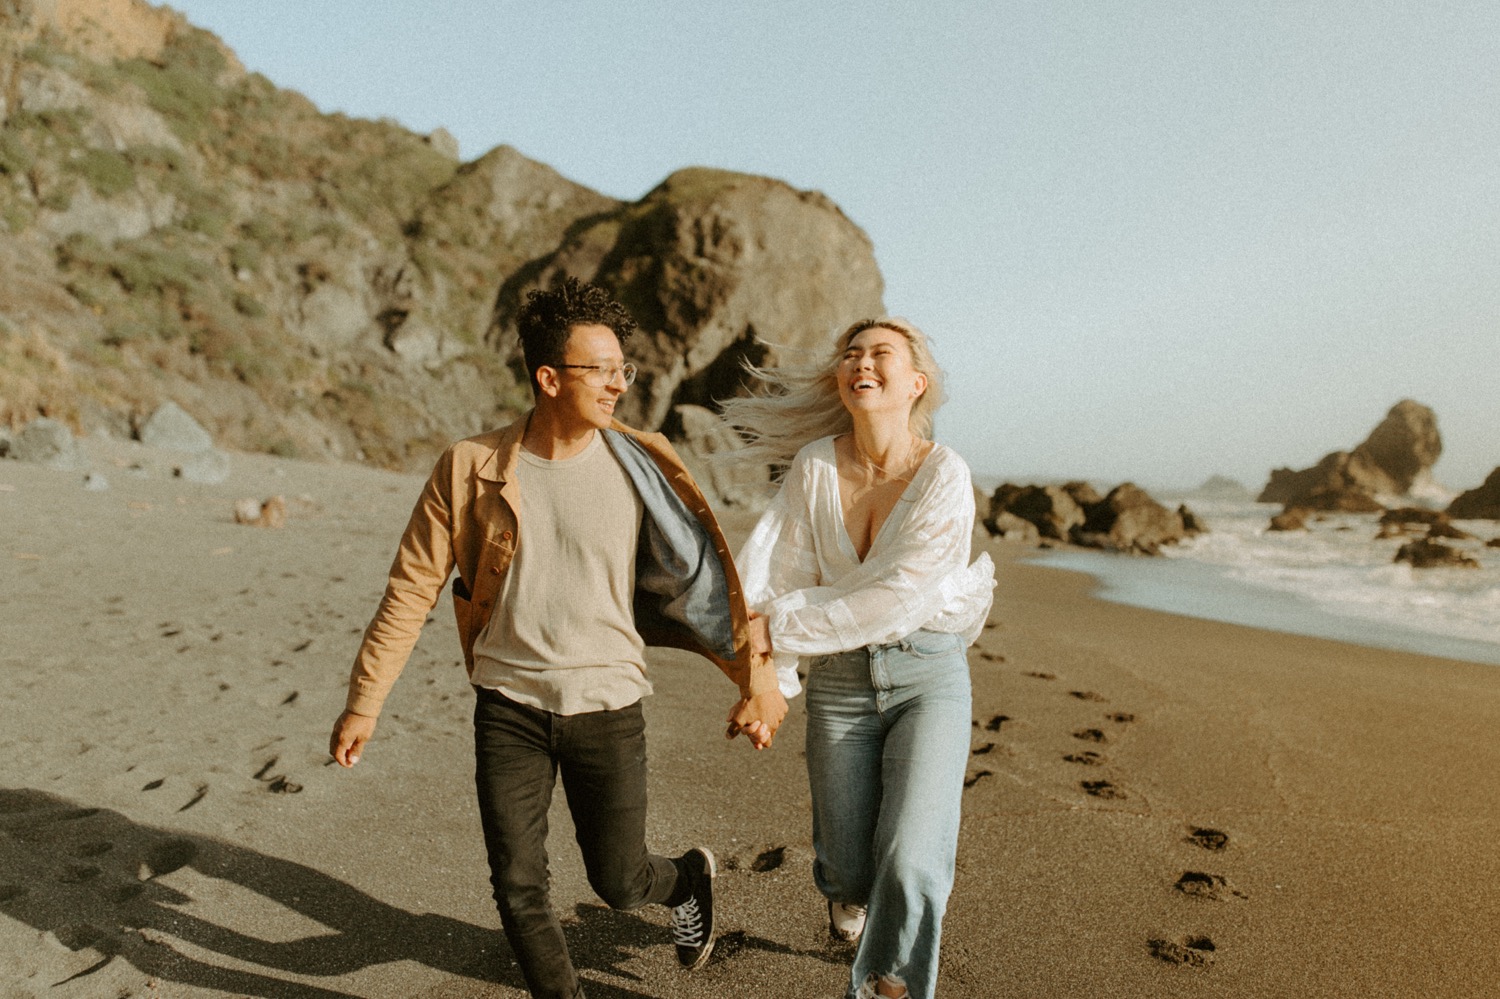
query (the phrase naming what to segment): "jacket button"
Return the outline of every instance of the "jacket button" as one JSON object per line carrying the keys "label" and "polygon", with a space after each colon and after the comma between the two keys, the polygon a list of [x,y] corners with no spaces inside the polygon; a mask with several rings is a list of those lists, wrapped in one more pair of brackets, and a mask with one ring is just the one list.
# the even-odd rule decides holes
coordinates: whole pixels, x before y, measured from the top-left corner
{"label": "jacket button", "polygon": [[491,566],[490,570],[492,574],[496,575],[500,574],[500,568],[496,566]]}
{"label": "jacket button", "polygon": [[503,531],[501,536],[503,540],[511,540],[513,536],[511,531]]}

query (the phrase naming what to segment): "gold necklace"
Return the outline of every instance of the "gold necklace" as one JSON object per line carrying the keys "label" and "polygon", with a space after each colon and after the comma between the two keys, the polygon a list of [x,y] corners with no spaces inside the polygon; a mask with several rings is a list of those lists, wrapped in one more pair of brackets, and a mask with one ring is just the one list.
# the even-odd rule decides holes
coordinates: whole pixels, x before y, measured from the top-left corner
{"label": "gold necklace", "polygon": [[[893,479],[905,481],[907,477],[899,474],[874,461],[860,446],[857,435],[851,434],[855,453],[860,462],[871,470],[879,472],[889,480]],[[901,457],[898,467],[902,473],[908,472],[911,458],[917,447],[917,436],[909,431],[908,445]],[[874,475],[870,476],[873,485]]]}

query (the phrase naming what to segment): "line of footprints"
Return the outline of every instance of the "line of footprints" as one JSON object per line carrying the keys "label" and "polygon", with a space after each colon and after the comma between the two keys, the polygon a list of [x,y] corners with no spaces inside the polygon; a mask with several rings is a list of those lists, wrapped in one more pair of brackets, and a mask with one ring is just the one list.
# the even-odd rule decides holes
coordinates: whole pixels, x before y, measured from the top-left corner
{"label": "line of footprints", "polygon": [[[1146,941],[1147,954],[1169,964],[1199,969],[1211,967],[1217,947],[1207,935],[1187,934],[1175,939],[1151,938]],[[1221,875],[1194,870],[1183,871],[1172,888],[1189,898],[1216,901],[1244,900],[1249,897]],[[1103,716],[1111,728],[1085,727],[1071,733],[1075,740],[1100,748],[1113,740],[1121,727],[1137,722],[1134,713],[1113,711]],[[1229,835],[1209,827],[1189,826],[1183,841],[1210,853],[1220,853],[1229,847]],[[1078,781],[1078,787],[1090,796],[1106,800],[1126,800],[1129,796],[1126,791],[1109,780],[1084,778]],[[1099,767],[1109,762],[1099,748],[1079,748],[1061,757],[1065,762],[1086,767]],[[1012,719],[1005,714],[996,714],[982,723],[976,720],[972,724],[984,732],[997,733]],[[977,765],[965,779],[965,788],[969,789],[995,774],[988,768]],[[1068,695],[1083,702],[1107,703],[1107,698],[1093,691],[1073,690]],[[981,741],[970,753],[975,758],[987,756],[997,749],[994,741]],[[1005,663],[1005,656],[987,651],[977,651],[976,658],[989,663]],[[1056,674],[1039,671],[1026,671],[1021,675],[1041,681],[1056,681]]]}

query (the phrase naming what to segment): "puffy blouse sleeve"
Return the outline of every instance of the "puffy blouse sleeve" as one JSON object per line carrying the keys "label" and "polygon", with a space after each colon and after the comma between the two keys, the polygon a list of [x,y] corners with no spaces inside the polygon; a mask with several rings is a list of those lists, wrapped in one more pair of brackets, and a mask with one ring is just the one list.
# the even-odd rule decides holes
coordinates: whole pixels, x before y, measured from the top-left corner
{"label": "puffy blouse sleeve", "polygon": [[[817,586],[820,576],[811,513],[807,500],[811,467],[804,451],[796,457],[783,480],[781,487],[740,552],[737,564],[747,603],[752,611],[765,614],[777,595]],[[784,696],[793,696],[801,690],[797,674],[798,654],[776,646],[773,657],[778,676],[778,684]]]}
{"label": "puffy blouse sleeve", "polygon": [[924,626],[962,634],[972,643],[982,626],[992,601],[995,568],[987,553],[969,565],[970,545],[975,511],[969,469],[958,455],[943,448],[930,458],[938,462],[918,491],[908,490],[891,513],[891,530],[880,535],[865,560],[835,580],[819,579],[813,517],[842,531],[839,510],[823,508],[837,501],[836,490],[810,488],[809,475],[798,476],[796,491],[784,487],[777,501],[787,501],[786,509],[768,511],[762,525],[773,517],[796,524],[799,530],[782,529],[779,547],[771,549],[763,586],[749,596],[753,607],[768,616],[779,668],[782,657],[829,654],[898,639]]}

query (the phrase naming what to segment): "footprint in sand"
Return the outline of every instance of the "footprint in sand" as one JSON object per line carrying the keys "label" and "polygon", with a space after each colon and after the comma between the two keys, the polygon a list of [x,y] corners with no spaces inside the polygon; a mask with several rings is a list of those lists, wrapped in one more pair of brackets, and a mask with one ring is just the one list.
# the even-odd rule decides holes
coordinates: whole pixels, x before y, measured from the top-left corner
{"label": "footprint in sand", "polygon": [[61,884],[79,884],[90,881],[99,876],[102,872],[100,868],[90,865],[66,865],[55,879]]}
{"label": "footprint in sand", "polygon": [[1080,787],[1089,795],[1103,799],[1114,800],[1122,800],[1127,798],[1127,794],[1123,790],[1106,780],[1080,781]]}
{"label": "footprint in sand", "polygon": [[1087,750],[1063,756],[1064,761],[1083,765],[1094,766],[1102,765],[1107,760],[1099,753],[1092,750]]}
{"label": "footprint in sand", "polygon": [[1006,657],[1003,655],[986,651],[980,651],[977,656],[984,661],[1002,663],[1006,662]]}
{"label": "footprint in sand", "polygon": [[183,812],[193,807],[202,801],[206,796],[210,786],[206,784],[200,784],[197,789],[194,796],[185,804],[178,809],[178,812]]}
{"label": "footprint in sand", "polygon": [[1002,728],[1003,724],[1011,720],[1009,716],[1002,714],[997,714],[990,719],[986,723],[984,727],[987,731],[998,732]]}
{"label": "footprint in sand", "polygon": [[1083,741],[1099,743],[1106,743],[1109,739],[1102,730],[1095,728],[1085,728],[1072,733],[1073,738]]}
{"label": "footprint in sand", "polygon": [[1147,945],[1152,956],[1170,964],[1202,969],[1210,966],[1213,962],[1216,952],[1215,944],[1209,937],[1200,935],[1188,935],[1175,940],[1155,938],[1148,940]]}
{"label": "footprint in sand", "polygon": [[1076,691],[1070,691],[1070,695],[1075,698],[1085,701],[1096,702],[1104,702],[1108,700],[1104,696],[1092,691]]}
{"label": "footprint in sand", "polygon": [[1226,901],[1232,898],[1248,899],[1249,895],[1230,884],[1224,876],[1194,871],[1188,871],[1183,873],[1174,886],[1179,891],[1192,897],[1220,901]]}
{"label": "footprint in sand", "polygon": [[269,781],[267,786],[267,790],[273,793],[282,793],[291,794],[300,793],[303,789],[302,785],[288,780],[284,775],[279,775]]}
{"label": "footprint in sand", "polygon": [[1215,852],[1224,850],[1228,846],[1229,838],[1227,834],[1215,829],[1204,827],[1191,827],[1185,841],[1192,843],[1204,849]]}
{"label": "footprint in sand", "polygon": [[784,865],[785,859],[786,846],[778,846],[760,852],[751,864],[751,871],[759,873],[774,871]]}
{"label": "footprint in sand", "polygon": [[1136,720],[1135,715],[1127,712],[1116,712],[1105,715],[1107,720],[1118,723],[1131,723]]}
{"label": "footprint in sand", "polygon": [[1054,680],[1057,678],[1055,674],[1038,671],[1029,671],[1023,674],[1025,676],[1042,680]]}
{"label": "footprint in sand", "polygon": [[113,850],[114,845],[106,841],[91,841],[77,846],[71,851],[74,856],[82,858],[91,858],[100,856]]}
{"label": "footprint in sand", "polygon": [[980,782],[984,778],[993,776],[993,772],[987,769],[981,769],[964,781],[964,788],[968,789],[972,788]]}
{"label": "footprint in sand", "polygon": [[971,750],[971,755],[977,756],[991,753],[995,749],[995,744],[991,742],[987,742],[980,746]]}

